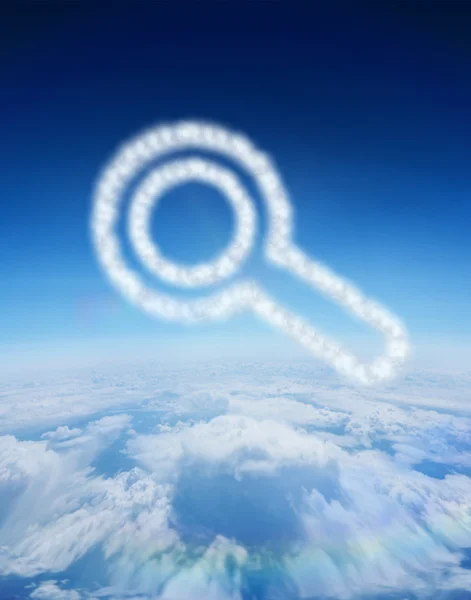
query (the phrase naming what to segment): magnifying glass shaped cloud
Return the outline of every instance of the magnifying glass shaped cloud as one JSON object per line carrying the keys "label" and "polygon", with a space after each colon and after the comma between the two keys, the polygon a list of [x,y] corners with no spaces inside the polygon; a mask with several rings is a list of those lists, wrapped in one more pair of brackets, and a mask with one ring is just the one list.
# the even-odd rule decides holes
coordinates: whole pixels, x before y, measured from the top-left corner
{"label": "magnifying glass shaped cloud", "polygon": [[[153,317],[186,323],[226,319],[239,312],[248,310],[297,341],[313,354],[328,363],[345,376],[361,384],[370,384],[393,377],[410,352],[407,333],[401,321],[381,305],[367,298],[361,291],[325,266],[305,254],[293,241],[293,211],[286,190],[272,161],[247,138],[218,125],[195,121],[183,121],[175,124],[157,126],[142,133],[122,146],[104,169],[96,186],[91,217],[91,231],[97,259],[109,280],[129,301]],[[266,260],[290,272],[381,333],[385,340],[385,352],[367,365],[298,316],[276,302],[256,281],[250,280],[229,284],[227,288],[200,299],[187,300],[177,299],[149,287],[138,273],[125,263],[116,227],[127,186],[151,162],[176,152],[189,150],[216,153],[234,162],[252,177],[266,205],[269,225],[264,251]],[[174,159],[151,170],[134,192],[128,217],[128,232],[132,246],[146,268],[162,280],[187,289],[213,285],[222,282],[237,272],[253,248],[257,227],[257,214],[251,198],[234,171],[200,156]],[[171,262],[164,257],[150,235],[150,218],[152,210],[163,194],[174,187],[189,182],[199,182],[215,187],[227,198],[235,213],[236,225],[232,240],[224,252],[211,262],[188,267]]]}

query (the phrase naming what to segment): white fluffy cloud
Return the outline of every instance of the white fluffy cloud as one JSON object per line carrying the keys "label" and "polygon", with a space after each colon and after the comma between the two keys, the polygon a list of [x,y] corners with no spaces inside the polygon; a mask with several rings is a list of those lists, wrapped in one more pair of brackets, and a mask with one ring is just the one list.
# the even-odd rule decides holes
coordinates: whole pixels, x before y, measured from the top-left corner
{"label": "white fluffy cloud", "polygon": [[[286,568],[306,597],[334,592],[334,597],[350,597],[356,592],[423,588],[430,577],[436,577],[436,585],[444,585],[445,574],[452,566],[455,573],[459,571],[459,548],[471,544],[469,514],[471,488],[469,479],[460,476],[448,477],[446,482],[437,481],[403,467],[393,459],[379,452],[365,451],[352,455],[333,444],[274,420],[256,420],[247,417],[225,416],[187,428],[163,433],[159,436],[138,437],[128,444],[130,450],[146,469],[165,478],[178,479],[182,470],[192,471],[201,463],[213,474],[221,470],[243,483],[245,477],[259,476],[262,489],[268,478],[280,481],[288,471],[307,466],[309,470],[293,482],[292,494],[302,491],[302,501],[292,507],[302,524],[305,537],[304,545],[297,544],[297,552],[285,560]],[[307,473],[314,474],[334,495],[328,499],[315,487],[309,491],[310,478]],[[257,523],[257,512],[249,515]],[[281,486],[280,494],[287,491]]]}
{"label": "white fluffy cloud", "polygon": [[30,594],[30,598],[37,600],[81,600],[82,596],[78,591],[71,589],[65,589],[61,588],[57,581],[53,580],[43,582]]}
{"label": "white fluffy cloud", "polygon": [[[469,464],[471,420],[465,416],[425,408],[425,400],[411,405],[352,394],[349,402],[346,388],[335,389],[326,383],[310,386],[307,376],[294,368],[269,378],[262,367],[253,370],[252,382],[226,370],[209,379],[207,372],[188,381],[170,370],[162,376],[115,376],[116,407],[138,409],[137,413],[108,415],[80,427],[55,415],[56,429],[38,433],[34,441],[11,435],[0,436],[0,574],[24,577],[61,573],[96,547],[102,553],[104,585],[78,590],[55,580],[40,583],[30,593],[31,598],[57,600],[108,598],[183,600],[198,598],[241,600],[257,573],[265,573],[284,597],[330,596],[347,600],[369,593],[434,594],[433,590],[471,590],[470,571],[461,566],[464,549],[471,547],[471,478],[453,473],[442,479],[428,477],[413,467],[425,459],[465,469]],[[101,452],[125,434],[127,458],[134,466],[123,472],[102,475],[94,467]],[[163,423],[149,433],[140,433],[133,420],[157,412]],[[110,380],[97,378],[97,385],[108,391]],[[264,598],[277,598],[266,591]],[[380,451],[387,441],[388,452]]]}

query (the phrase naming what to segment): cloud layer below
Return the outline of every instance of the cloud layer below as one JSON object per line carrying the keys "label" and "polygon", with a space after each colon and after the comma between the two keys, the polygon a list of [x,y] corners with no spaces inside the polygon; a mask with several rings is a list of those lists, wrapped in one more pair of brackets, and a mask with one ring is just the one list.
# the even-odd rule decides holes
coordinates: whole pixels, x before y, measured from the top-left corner
{"label": "cloud layer below", "polygon": [[[471,421],[460,395],[467,381],[465,373],[455,383],[444,374],[419,373],[407,382],[411,401],[407,404],[404,389],[385,388],[375,397],[336,385],[327,372],[315,385],[303,367],[285,367],[283,371],[257,365],[216,366],[203,373],[133,369],[132,373],[64,375],[61,382],[33,382],[21,388],[13,382],[0,407],[13,432],[0,436],[0,575],[24,581],[25,597],[53,600],[80,600],[102,598],[185,600],[200,598],[217,600],[392,597],[445,598],[456,589],[471,595],[471,571],[467,568],[471,543]],[[73,576],[76,564],[85,565],[86,579]],[[450,410],[446,408],[446,398],[455,396]]]}

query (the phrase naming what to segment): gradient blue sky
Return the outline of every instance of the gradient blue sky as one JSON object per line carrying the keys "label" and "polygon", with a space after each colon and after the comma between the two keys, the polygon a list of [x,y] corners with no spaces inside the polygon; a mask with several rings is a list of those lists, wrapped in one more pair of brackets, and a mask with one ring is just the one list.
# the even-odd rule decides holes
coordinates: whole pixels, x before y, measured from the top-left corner
{"label": "gradient blue sky", "polygon": [[[125,303],[103,278],[92,253],[88,228],[92,189],[103,163],[122,141],[156,122],[186,118],[210,119],[244,132],[275,158],[297,211],[296,239],[300,246],[403,317],[417,346],[416,356],[455,364],[458,359],[469,365],[471,356],[470,277],[471,251],[471,118],[471,43],[465,34],[471,21],[471,7],[454,3],[418,3],[271,2],[235,3],[166,3],[48,3],[14,4],[3,20],[0,111],[2,117],[0,190],[2,206],[0,225],[0,353],[3,363],[37,364],[45,360],[146,352],[160,358],[189,346],[198,354],[297,352],[295,346],[246,315],[228,323],[188,330],[150,319]],[[153,222],[153,232],[167,256],[184,261],[209,258],[226,244],[233,223],[230,209],[213,190],[194,185],[174,191],[162,200]],[[359,344],[371,335],[341,312],[292,279],[263,264],[259,250],[244,272],[257,277],[273,294],[343,341]]]}

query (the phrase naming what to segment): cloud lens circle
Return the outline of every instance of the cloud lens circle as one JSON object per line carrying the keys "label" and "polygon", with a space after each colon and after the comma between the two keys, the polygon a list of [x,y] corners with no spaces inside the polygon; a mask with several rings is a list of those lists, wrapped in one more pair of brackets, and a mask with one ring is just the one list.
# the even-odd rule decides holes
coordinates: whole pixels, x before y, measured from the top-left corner
{"label": "cloud lens circle", "polygon": [[[256,230],[256,214],[250,197],[234,173],[212,161],[200,158],[190,158],[171,161],[162,167],[153,170],[140,185],[133,196],[128,223],[130,241],[136,253],[148,269],[163,280],[178,286],[187,287],[196,287],[214,284],[233,275],[241,265],[253,247]],[[234,210],[236,221],[236,226],[232,241],[223,253],[211,262],[198,264],[194,266],[186,266],[169,261],[162,255],[158,246],[151,238],[150,231],[151,211],[166,192],[175,187],[190,182],[196,182],[211,185],[222,193]]]}

